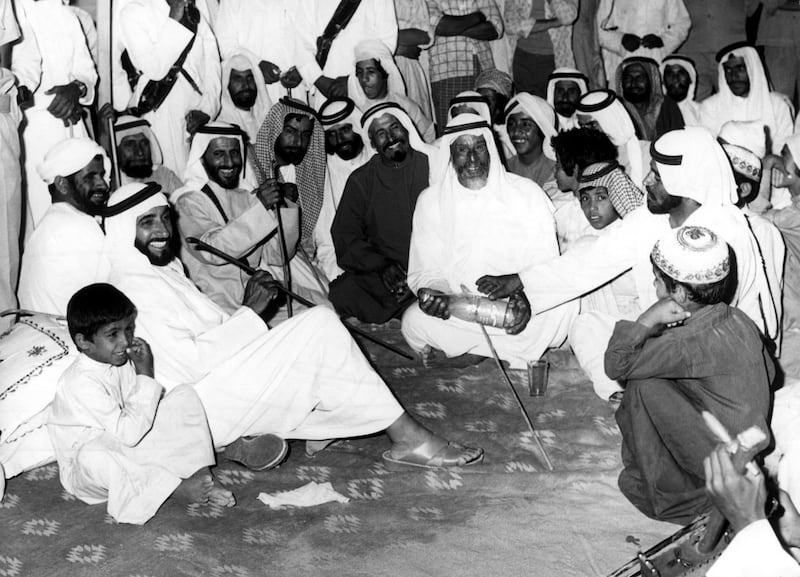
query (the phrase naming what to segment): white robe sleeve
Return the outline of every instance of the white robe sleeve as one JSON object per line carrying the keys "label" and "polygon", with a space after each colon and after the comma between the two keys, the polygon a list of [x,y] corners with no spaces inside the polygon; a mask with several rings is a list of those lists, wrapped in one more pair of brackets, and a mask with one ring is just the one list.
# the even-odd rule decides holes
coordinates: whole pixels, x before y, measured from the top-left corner
{"label": "white robe sleeve", "polygon": [[207,21],[203,20],[198,27],[197,38],[194,42],[203,42],[203,59],[202,66],[204,67],[201,78],[194,80],[200,85],[203,92],[201,110],[209,115],[213,121],[218,115],[221,105],[221,63],[219,55],[219,50],[216,38]]}
{"label": "white robe sleeve", "polygon": [[20,42],[13,47],[11,69],[18,80],[19,85],[27,87],[31,92],[35,92],[41,82],[42,70],[42,58],[33,29],[26,15],[24,3],[18,3],[17,8],[22,38]]}
{"label": "white robe sleeve", "polygon": [[[316,61],[316,34],[318,27],[314,14],[316,13],[316,1],[307,0],[298,6],[294,15],[295,21],[295,52],[297,60],[297,68],[304,81],[311,87],[322,74],[322,70]],[[323,32],[319,29],[318,34]]]}
{"label": "white robe sleeve", "polygon": [[596,23],[599,43],[602,48],[623,57],[628,53],[621,45],[622,38],[625,32],[619,28],[615,21],[613,15],[609,18],[614,6],[614,0],[600,0],[596,15]]}
{"label": "white robe sleeve", "polygon": [[429,189],[420,194],[414,213],[409,258],[408,275],[407,282],[410,289],[416,294],[421,288],[431,288],[447,293],[452,291],[446,278],[440,258],[449,253],[441,235],[441,220],[439,208],[438,197],[433,189]]}
{"label": "white robe sleeve", "polygon": [[14,14],[13,5],[12,0],[0,0],[0,45],[4,45],[14,41],[20,37],[21,33]]}
{"label": "white robe sleeve", "polygon": [[787,139],[792,136],[794,129],[794,123],[791,109],[787,101],[781,96],[774,93],[770,93],[770,98],[776,121],[775,132],[772,136],[772,152],[779,155]]}
{"label": "white robe sleeve", "polygon": [[217,40],[222,61],[231,57],[241,49],[237,27],[238,23],[237,14],[246,9],[239,0],[225,0],[220,5],[215,23],[214,30]]}
{"label": "white robe sleeve", "polygon": [[667,0],[665,10],[665,16],[663,22],[664,28],[654,33],[661,37],[664,44],[662,50],[664,55],[673,53],[687,38],[691,25],[691,19],[683,0]]}
{"label": "white robe sleeve", "polygon": [[794,558],[782,548],[769,523],[764,519],[750,524],[737,534],[720,557],[707,573],[707,577],[751,577],[757,575],[761,577],[800,577],[800,566]]}
{"label": "white robe sleeve", "polygon": [[95,97],[95,87],[97,83],[98,76],[94,61],[88,47],[86,36],[76,14],[71,11],[67,13],[72,17],[64,24],[70,28],[70,39],[72,39],[72,48],[71,69],[69,72],[69,77],[70,81],[80,81],[86,88],[86,94],[78,100],[82,105],[87,106],[91,105]]}
{"label": "white robe sleeve", "polygon": [[121,31],[124,44],[127,49],[132,62],[148,79],[157,80],[164,78],[192,37],[192,32],[167,15],[157,13],[138,3],[131,3],[123,8],[120,13]]}

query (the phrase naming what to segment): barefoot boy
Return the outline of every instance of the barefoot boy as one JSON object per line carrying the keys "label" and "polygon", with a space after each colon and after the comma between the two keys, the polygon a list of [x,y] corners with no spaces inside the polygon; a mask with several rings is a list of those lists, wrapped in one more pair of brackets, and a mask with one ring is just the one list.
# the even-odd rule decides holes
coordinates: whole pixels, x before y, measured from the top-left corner
{"label": "barefoot boy", "polygon": [[658,301],[641,315],[636,322],[618,321],[604,357],[608,377],[625,382],[625,394],[615,417],[622,433],[622,456],[624,468],[619,478],[620,489],[635,506],[652,518],[685,524],[710,506],[705,487],[703,460],[715,448],[717,441],[704,424],[700,411],[709,410],[733,436],[754,424],[766,432],[770,400],[770,388],[775,372],[775,366],[766,348],[760,331],[745,313],[726,304],[735,287],[736,275],[728,245],[707,228],[687,225],[671,231],[657,242],[651,253]]}
{"label": "barefoot boy", "polygon": [[119,522],[141,524],[150,519],[173,492],[188,503],[210,502],[223,506],[234,506],[235,500],[230,492],[215,485],[209,469],[215,459],[205,412],[194,390],[188,386],[179,386],[162,397],[163,387],[153,379],[153,356],[147,343],[134,336],[136,308],[122,292],[107,284],[92,284],[76,292],[70,300],[67,309],[68,328],[80,355],[61,377],[51,411],[48,427],[59,465],[61,483],[69,493],[90,504],[108,501],[108,513]]}

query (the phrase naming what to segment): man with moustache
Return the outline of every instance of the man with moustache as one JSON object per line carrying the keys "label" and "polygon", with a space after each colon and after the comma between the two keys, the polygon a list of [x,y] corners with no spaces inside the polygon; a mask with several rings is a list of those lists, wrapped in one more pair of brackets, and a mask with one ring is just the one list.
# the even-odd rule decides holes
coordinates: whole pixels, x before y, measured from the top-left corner
{"label": "man with moustache", "polygon": [[114,125],[118,160],[121,180],[120,186],[135,182],[154,182],[160,185],[164,193],[168,196],[174,191],[182,187],[183,183],[173,171],[163,165],[163,159],[160,147],[148,121],[144,119],[126,115],[118,117]]}
{"label": "man with moustache", "polygon": [[413,300],[406,281],[412,221],[418,195],[429,185],[429,161],[432,148],[424,145],[415,130],[412,120],[398,104],[386,102],[375,106],[365,112],[362,121],[369,137],[370,145],[376,152],[366,164],[353,172],[347,181],[331,230],[339,265],[345,272],[330,284],[330,300],[342,316],[354,316],[363,322],[382,323],[400,315]]}
{"label": "man with moustache", "polygon": [[323,205],[314,234],[317,246],[317,262],[329,280],[335,280],[343,271],[337,264],[336,254],[331,234],[331,228],[335,214],[338,209],[347,180],[353,171],[366,163],[375,152],[366,146],[359,130],[361,113],[356,107],[354,101],[347,97],[336,97],[325,102],[319,112],[320,120],[325,132],[325,146],[327,158],[325,177]]}
{"label": "man with moustache", "polygon": [[[409,345],[421,355],[424,363],[429,366],[443,356],[453,359],[447,363],[457,367],[493,356],[480,325],[450,316],[450,298],[465,291],[476,294],[489,292],[484,281],[488,275],[503,275],[535,263],[548,262],[559,255],[552,205],[544,192],[532,181],[506,171],[501,162],[490,125],[478,115],[463,113],[452,119],[445,129],[440,149],[450,153],[438,155],[444,165],[436,168],[443,177],[420,195],[414,215],[408,271],[408,286],[418,297],[418,301],[407,309],[402,320],[402,333]],[[524,291],[517,290],[509,295],[510,321],[505,327],[485,327],[499,356],[515,369],[525,367],[527,360],[539,358],[547,349],[563,343],[578,306],[573,302],[531,319],[529,302]]]}
{"label": "man with moustache", "polygon": [[575,68],[562,67],[553,71],[548,78],[546,100],[554,109],[557,115],[559,132],[579,127],[576,116],[576,107],[582,95],[588,92],[588,78]]}
{"label": "man with moustache", "polygon": [[18,296],[22,308],[57,315],[64,315],[70,298],[79,289],[90,283],[107,281],[108,268],[102,253],[105,238],[99,217],[108,199],[109,189],[106,174],[110,164],[103,148],[85,136],[65,139],[50,149],[38,167],[39,174],[48,186],[52,201],[41,222],[27,243],[22,263]]}
{"label": "man with moustache", "polygon": [[222,62],[222,91],[220,113],[217,120],[237,125],[245,131],[250,142],[255,142],[259,130],[272,104],[259,66],[257,56],[247,51],[242,49]]}
{"label": "man with moustache", "polygon": [[660,66],[665,98],[676,103],[680,111],[685,126],[699,126],[699,112],[700,104],[696,99],[698,76],[694,62],[686,56],[675,54],[664,58]]}
{"label": "man with moustache", "polygon": [[[213,122],[199,129],[193,140],[185,175],[187,185],[172,194],[171,200],[178,215],[178,227],[184,240],[181,245],[181,258],[193,282],[213,301],[230,314],[240,306],[249,277],[236,267],[207,252],[199,250],[185,242],[186,237],[195,237],[241,260],[256,269],[282,266],[280,239],[276,236],[277,218],[274,210],[282,198],[281,185],[274,180],[268,180],[254,189],[242,178],[244,162],[244,135],[239,127],[221,122]],[[293,256],[299,233],[299,209],[293,201],[286,200],[281,212],[287,244],[291,249],[289,257]]]}
{"label": "man with moustache", "polygon": [[[535,314],[548,311],[595,289],[631,269],[638,294],[639,313],[657,301],[652,279],[651,250],[660,236],[669,229],[685,225],[706,226],[730,244],[736,255],[738,274],[738,287],[731,303],[749,316],[766,335],[774,335],[779,321],[772,310],[762,306],[770,297],[765,274],[759,264],[756,244],[741,212],[733,205],[738,196],[730,163],[724,151],[708,131],[699,127],[691,127],[666,133],[651,146],[651,169],[645,180],[647,191],[647,207],[638,208],[625,217],[621,225],[589,246],[577,248],[547,262],[526,267],[518,273],[483,278],[480,286],[492,298],[503,298],[524,288],[530,299]],[[598,346],[605,347],[617,319],[598,315],[597,322]]]}
{"label": "man with moustache", "polygon": [[[281,183],[284,197],[299,205],[301,218],[301,233],[295,256],[290,259],[292,286],[300,295],[318,304],[327,304],[328,282],[319,264],[316,231],[323,206],[326,165],[324,135],[316,110],[301,102],[290,98],[283,98],[271,108],[259,131],[255,144],[255,156],[258,180],[262,184],[265,180],[274,179]],[[284,280],[282,267],[270,267],[270,272],[279,280]],[[287,246],[290,252],[296,248]]]}

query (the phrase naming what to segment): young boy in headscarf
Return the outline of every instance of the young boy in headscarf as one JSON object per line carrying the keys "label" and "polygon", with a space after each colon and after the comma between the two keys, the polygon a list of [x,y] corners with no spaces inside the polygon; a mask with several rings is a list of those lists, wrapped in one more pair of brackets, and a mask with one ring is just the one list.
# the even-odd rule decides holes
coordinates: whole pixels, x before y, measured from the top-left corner
{"label": "young boy in headscarf", "polygon": [[700,411],[711,412],[733,436],[754,425],[766,432],[770,403],[770,386],[775,375],[775,366],[758,328],[746,314],[727,304],[733,293],[737,276],[731,248],[713,232],[703,227],[686,226],[668,231],[650,251],[658,300],[634,322],[622,320],[616,324],[604,359],[608,377],[626,382],[625,395],[615,417],[622,433],[622,457],[624,468],[619,478],[620,489],[633,504],[649,517],[683,524],[710,508],[710,502],[705,487],[703,460],[719,442],[705,425]]}
{"label": "young boy in headscarf", "polygon": [[[619,384],[606,376],[603,361],[605,349],[601,343],[608,332],[598,329],[604,326],[611,327],[615,321],[622,319],[633,320],[639,311],[638,296],[633,275],[628,271],[601,287],[581,297],[581,312],[570,327],[569,342],[582,369],[587,373],[598,396],[616,403],[621,399],[622,390]],[[644,194],[633,183],[616,161],[595,163],[585,168],[579,177],[577,194],[583,214],[595,233],[578,239],[574,244],[578,246],[594,242],[599,236],[619,225],[624,217],[636,208],[644,204]]]}

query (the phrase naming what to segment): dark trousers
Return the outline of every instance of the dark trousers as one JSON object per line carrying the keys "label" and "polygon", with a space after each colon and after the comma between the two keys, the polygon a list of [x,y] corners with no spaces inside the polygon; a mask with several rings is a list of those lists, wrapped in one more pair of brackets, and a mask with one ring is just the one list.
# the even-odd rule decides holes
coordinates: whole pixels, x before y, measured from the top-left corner
{"label": "dark trousers", "polygon": [[330,283],[329,299],[338,313],[344,317],[354,316],[363,322],[380,324],[398,316],[414,299],[408,299],[402,303],[398,303],[394,296],[385,286],[378,272],[364,273],[345,272]]}

